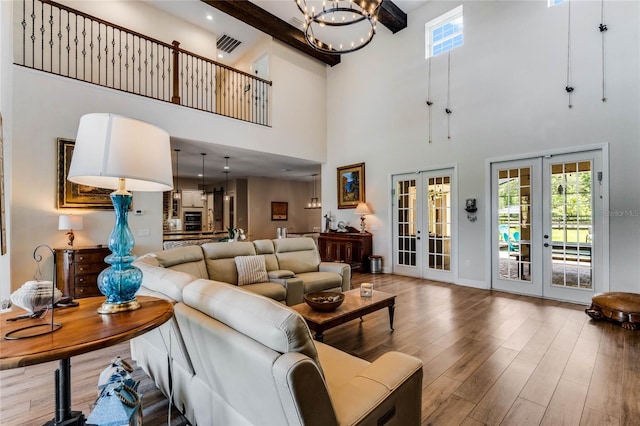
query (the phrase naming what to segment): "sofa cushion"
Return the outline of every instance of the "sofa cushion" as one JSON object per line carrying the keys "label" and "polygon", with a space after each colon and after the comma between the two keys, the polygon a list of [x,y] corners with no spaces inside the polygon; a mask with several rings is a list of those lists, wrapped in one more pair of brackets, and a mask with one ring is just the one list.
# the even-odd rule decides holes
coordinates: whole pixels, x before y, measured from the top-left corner
{"label": "sofa cushion", "polygon": [[143,279],[142,284],[145,288],[163,295],[173,300],[178,302],[182,301],[182,291],[184,287],[199,278],[190,274],[178,271],[160,267],[151,263],[149,257],[135,261],[134,266],[139,267],[143,274]]}
{"label": "sofa cushion", "polygon": [[329,290],[337,287],[341,287],[342,281],[341,276],[330,272],[310,272],[296,275],[303,280],[304,286],[304,293],[323,291]]}
{"label": "sofa cushion", "polygon": [[170,250],[162,251],[155,253],[156,259],[160,266],[174,270],[187,273],[199,278],[208,278],[208,274],[206,268],[203,251],[200,246],[185,246],[183,247],[178,247]]}
{"label": "sofa cushion", "polygon": [[276,256],[278,260],[279,269],[290,270],[297,274],[307,272],[313,272],[317,271],[321,260],[313,238],[290,238],[273,240]]}
{"label": "sofa cushion", "polygon": [[280,353],[297,352],[304,354],[313,360],[321,372],[318,355],[306,322],[298,313],[273,300],[225,283],[208,280],[198,279],[184,288],[183,293],[184,303],[240,332],[273,350]]}
{"label": "sofa cushion", "polygon": [[236,256],[234,259],[236,265],[238,276],[237,284],[240,286],[248,284],[252,284],[268,282],[269,280],[266,269],[264,256],[260,255],[255,255],[251,256]]}
{"label": "sofa cushion", "polygon": [[266,239],[264,240],[256,240],[253,242],[257,254],[264,255],[266,264],[267,271],[272,271],[280,269],[277,259],[275,255],[275,249],[272,240]]}
{"label": "sofa cushion", "polygon": [[248,256],[256,254],[253,243],[249,242],[216,242],[202,245],[202,250],[204,254],[208,276],[212,280],[225,282],[237,285],[238,277],[236,266],[234,258],[237,256]]}
{"label": "sofa cushion", "polygon": [[286,302],[287,294],[287,288],[283,285],[278,283],[270,282],[265,282],[263,283],[253,284],[249,284],[242,286],[243,289],[248,290],[257,294],[270,298],[279,302]]}

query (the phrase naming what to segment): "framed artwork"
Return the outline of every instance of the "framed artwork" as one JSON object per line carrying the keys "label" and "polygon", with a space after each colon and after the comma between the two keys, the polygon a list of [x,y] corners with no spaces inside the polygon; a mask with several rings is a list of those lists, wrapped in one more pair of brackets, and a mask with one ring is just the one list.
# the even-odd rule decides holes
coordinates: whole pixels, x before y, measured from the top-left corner
{"label": "framed artwork", "polygon": [[359,163],[337,168],[337,183],[338,205],[338,209],[354,208],[360,203],[365,201],[365,163]]}
{"label": "framed artwork", "polygon": [[67,178],[75,144],[73,139],[57,138],[57,209],[67,208],[86,209],[113,209],[112,201],[109,196],[112,190],[104,188],[98,188],[90,186],[77,184],[68,181]]}
{"label": "framed artwork", "polygon": [[288,220],[288,202],[271,202],[271,221],[284,221]]}

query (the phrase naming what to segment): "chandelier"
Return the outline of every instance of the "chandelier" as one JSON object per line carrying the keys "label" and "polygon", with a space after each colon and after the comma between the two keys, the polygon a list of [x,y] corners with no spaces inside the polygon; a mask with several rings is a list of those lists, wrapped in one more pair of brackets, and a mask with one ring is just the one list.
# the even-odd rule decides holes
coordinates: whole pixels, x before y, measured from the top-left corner
{"label": "chandelier", "polygon": [[320,209],[321,207],[321,203],[318,198],[316,194],[316,178],[317,174],[313,174],[312,176],[313,182],[313,190],[312,195],[310,199],[310,201],[305,208],[306,209]]}
{"label": "chandelier", "polygon": [[329,54],[338,54],[354,52],[364,47],[370,43],[375,33],[378,18],[377,16],[382,0],[295,0],[298,8],[304,16],[304,32],[307,43],[315,50]]}

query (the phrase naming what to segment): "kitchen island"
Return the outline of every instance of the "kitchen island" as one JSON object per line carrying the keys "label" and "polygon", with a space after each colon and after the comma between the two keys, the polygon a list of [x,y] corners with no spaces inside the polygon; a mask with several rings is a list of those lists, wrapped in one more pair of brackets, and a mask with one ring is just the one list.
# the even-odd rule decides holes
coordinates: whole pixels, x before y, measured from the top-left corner
{"label": "kitchen island", "polygon": [[167,250],[172,248],[190,245],[198,245],[210,242],[217,242],[228,237],[228,232],[224,231],[163,231],[163,249]]}

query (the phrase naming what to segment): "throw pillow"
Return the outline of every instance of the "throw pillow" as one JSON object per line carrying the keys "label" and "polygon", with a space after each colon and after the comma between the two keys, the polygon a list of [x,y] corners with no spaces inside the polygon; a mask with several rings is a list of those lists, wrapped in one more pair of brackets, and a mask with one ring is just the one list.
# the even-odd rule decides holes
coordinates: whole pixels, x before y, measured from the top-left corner
{"label": "throw pillow", "polygon": [[234,258],[238,274],[238,286],[266,282],[270,281],[267,275],[265,259],[263,255],[252,255],[250,256],[237,256]]}

